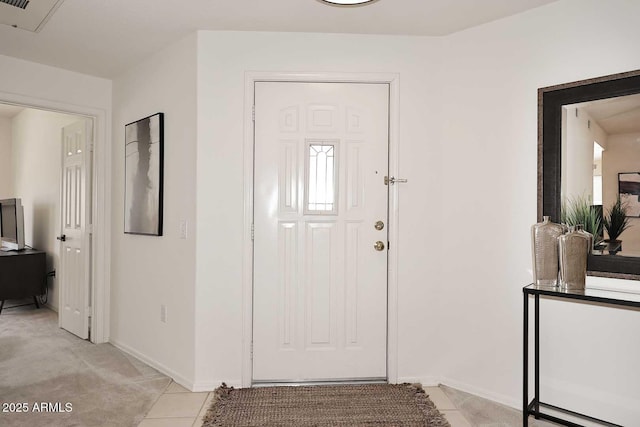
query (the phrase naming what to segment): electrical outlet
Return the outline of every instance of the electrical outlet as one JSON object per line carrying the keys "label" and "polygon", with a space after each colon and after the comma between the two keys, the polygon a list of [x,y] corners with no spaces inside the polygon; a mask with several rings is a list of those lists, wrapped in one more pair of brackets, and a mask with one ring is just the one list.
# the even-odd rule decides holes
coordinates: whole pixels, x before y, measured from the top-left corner
{"label": "electrical outlet", "polygon": [[183,221],[180,221],[179,229],[179,233],[180,239],[187,239],[188,237],[188,222],[185,220],[181,220]]}
{"label": "electrical outlet", "polygon": [[167,323],[167,309],[166,305],[162,304],[160,307],[160,321],[163,323]]}

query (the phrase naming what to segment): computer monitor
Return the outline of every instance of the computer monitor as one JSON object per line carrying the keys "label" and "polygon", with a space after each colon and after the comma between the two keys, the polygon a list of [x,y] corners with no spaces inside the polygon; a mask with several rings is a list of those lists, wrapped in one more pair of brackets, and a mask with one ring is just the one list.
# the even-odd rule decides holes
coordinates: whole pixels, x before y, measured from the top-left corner
{"label": "computer monitor", "polygon": [[0,233],[2,245],[1,249],[6,251],[9,250],[21,250],[25,248],[24,237],[24,213],[20,198],[7,199],[0,200]]}

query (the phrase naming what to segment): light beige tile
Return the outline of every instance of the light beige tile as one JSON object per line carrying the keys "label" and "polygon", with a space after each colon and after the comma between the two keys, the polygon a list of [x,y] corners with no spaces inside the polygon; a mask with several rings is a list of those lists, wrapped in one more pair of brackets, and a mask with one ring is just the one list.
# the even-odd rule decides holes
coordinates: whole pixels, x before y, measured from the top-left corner
{"label": "light beige tile", "polygon": [[193,418],[197,417],[208,394],[209,393],[172,393],[168,394],[163,394],[156,402],[145,418],[164,418],[168,417],[187,418]]}
{"label": "light beige tile", "polygon": [[201,417],[197,417],[191,427],[202,427],[203,425],[203,421]]}
{"label": "light beige tile", "polygon": [[433,402],[439,410],[454,410],[458,409],[455,406],[443,391],[438,387],[424,387],[425,392]]}
{"label": "light beige tile", "polygon": [[137,427],[192,427],[195,419],[193,418],[157,418],[155,419],[144,419]]}
{"label": "light beige tile", "polygon": [[191,391],[178,384],[174,382],[173,381],[165,391],[164,393],[188,393]]}
{"label": "light beige tile", "polygon": [[445,417],[452,427],[471,427],[471,425],[465,417],[458,411],[443,411],[442,412]]}
{"label": "light beige tile", "polygon": [[214,393],[210,392],[207,397],[197,418],[196,417],[196,422],[194,423],[194,427],[200,427],[202,424],[202,420],[205,415],[212,402],[214,397]]}
{"label": "light beige tile", "polygon": [[214,392],[210,392],[207,397],[201,409],[200,416],[204,416],[206,413],[214,398]]}

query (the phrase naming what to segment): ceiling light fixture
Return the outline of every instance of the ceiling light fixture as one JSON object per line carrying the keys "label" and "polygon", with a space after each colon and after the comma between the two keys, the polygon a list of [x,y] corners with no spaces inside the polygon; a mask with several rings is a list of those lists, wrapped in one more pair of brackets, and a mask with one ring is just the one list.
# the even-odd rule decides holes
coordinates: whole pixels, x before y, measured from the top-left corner
{"label": "ceiling light fixture", "polygon": [[321,0],[322,2],[327,3],[332,5],[349,6],[363,5],[367,3],[371,3],[377,0]]}

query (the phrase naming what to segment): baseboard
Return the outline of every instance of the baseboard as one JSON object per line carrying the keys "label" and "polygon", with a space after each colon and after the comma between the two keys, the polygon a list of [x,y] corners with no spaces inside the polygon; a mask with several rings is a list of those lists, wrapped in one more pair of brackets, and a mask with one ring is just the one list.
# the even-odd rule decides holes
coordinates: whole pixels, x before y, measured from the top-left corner
{"label": "baseboard", "polygon": [[237,388],[242,388],[242,381],[240,380],[235,381],[221,380],[213,380],[215,381],[196,382],[193,387],[192,391],[197,392],[208,392],[212,391],[221,386],[222,383],[224,382],[227,386]]}
{"label": "baseboard", "polygon": [[43,306],[55,312],[56,313],[58,313],[58,308],[53,306],[48,303]]}
{"label": "baseboard", "polygon": [[521,398],[515,398],[491,391],[486,389],[448,378],[441,378],[440,384],[486,399],[499,403],[518,410],[522,410],[522,402]]}
{"label": "baseboard", "polygon": [[436,377],[426,376],[428,377],[410,376],[406,377],[398,377],[397,381],[399,385],[400,384],[405,383],[409,383],[413,384],[418,383],[425,387],[436,387],[441,383]]}
{"label": "baseboard", "polygon": [[459,381],[448,378],[443,378],[432,376],[418,377],[420,376],[409,377],[398,377],[398,383],[419,383],[423,385],[423,387],[435,387],[440,385],[444,385],[498,403],[505,405],[518,410],[521,410],[521,400],[517,399],[497,393],[478,387]]}
{"label": "baseboard", "polygon": [[200,391],[194,389],[194,381],[189,379],[188,379],[175,371],[156,361],[148,357],[127,345],[111,339],[109,343],[124,352],[136,358],[157,370],[171,378],[175,382],[192,391]]}

